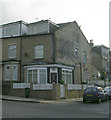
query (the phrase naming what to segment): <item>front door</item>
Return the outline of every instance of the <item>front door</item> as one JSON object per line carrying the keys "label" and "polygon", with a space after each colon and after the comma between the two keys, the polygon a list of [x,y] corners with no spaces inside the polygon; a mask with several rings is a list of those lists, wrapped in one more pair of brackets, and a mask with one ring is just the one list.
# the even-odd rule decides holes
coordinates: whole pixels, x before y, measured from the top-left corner
{"label": "front door", "polygon": [[51,73],[51,83],[57,83],[57,73]]}

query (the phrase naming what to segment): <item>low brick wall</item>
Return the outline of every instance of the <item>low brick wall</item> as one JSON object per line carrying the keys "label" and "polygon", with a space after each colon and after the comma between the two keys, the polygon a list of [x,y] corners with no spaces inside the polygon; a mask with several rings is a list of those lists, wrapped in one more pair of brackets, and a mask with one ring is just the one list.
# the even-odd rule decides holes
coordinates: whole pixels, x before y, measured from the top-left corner
{"label": "low brick wall", "polygon": [[84,92],[83,86],[80,87],[83,87],[79,90],[72,90],[68,89],[68,85],[65,85],[65,98],[68,99],[74,98],[78,98],[83,96],[83,92]]}
{"label": "low brick wall", "polygon": [[33,98],[47,99],[48,100],[52,99],[53,94],[52,90],[31,90],[30,93],[30,97]]}
{"label": "low brick wall", "polygon": [[[28,97],[33,98],[37,98],[51,100],[56,100],[60,99],[60,84],[53,84],[53,89],[51,90],[33,90],[33,88],[31,84],[30,92],[30,96]],[[13,85],[11,85],[11,90],[10,95],[14,96],[18,96],[25,97],[25,88],[23,89],[13,89]]]}
{"label": "low brick wall", "polygon": [[[33,98],[37,98],[49,100],[57,100],[61,99],[60,91],[61,87],[61,84],[53,84],[53,85],[52,89],[46,90],[33,90],[33,85],[30,85],[30,96],[28,97]],[[78,98],[83,96],[83,94],[84,90],[82,89],[80,90],[71,90],[73,89],[69,90],[67,85],[63,85],[65,86],[65,98],[67,99],[74,98]],[[14,96],[18,96],[25,97],[25,88],[18,89],[14,88],[13,90],[13,85],[12,86],[11,84],[10,95]],[[81,87],[83,88],[83,86]]]}
{"label": "low brick wall", "polygon": [[83,96],[83,90],[66,90],[66,99],[74,98],[78,98]]}
{"label": "low brick wall", "polygon": [[15,89],[11,88],[10,93],[11,96],[16,96],[25,97],[25,89]]}

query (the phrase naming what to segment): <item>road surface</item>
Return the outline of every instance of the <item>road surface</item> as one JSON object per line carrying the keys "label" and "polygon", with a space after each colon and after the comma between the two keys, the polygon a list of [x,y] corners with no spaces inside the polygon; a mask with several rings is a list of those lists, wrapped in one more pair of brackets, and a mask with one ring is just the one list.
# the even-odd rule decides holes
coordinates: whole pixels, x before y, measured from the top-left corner
{"label": "road surface", "polygon": [[3,116],[1,117],[6,118],[109,118],[109,108],[110,106],[109,101],[106,101],[99,104],[97,103],[85,103],[85,105],[82,101],[70,103],[63,103],[49,104],[33,103],[23,102],[11,101],[7,101],[3,100],[2,104]]}

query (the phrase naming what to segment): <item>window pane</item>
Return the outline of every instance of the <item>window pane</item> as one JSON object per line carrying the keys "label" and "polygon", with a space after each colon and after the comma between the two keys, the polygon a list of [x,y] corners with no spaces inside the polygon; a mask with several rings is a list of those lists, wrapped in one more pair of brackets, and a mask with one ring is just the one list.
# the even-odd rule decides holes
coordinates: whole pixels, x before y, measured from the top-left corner
{"label": "window pane", "polygon": [[32,74],[28,74],[28,82],[31,83],[32,83]]}
{"label": "window pane", "polygon": [[45,69],[41,69],[39,72],[39,83],[42,84],[46,84],[46,70]]}
{"label": "window pane", "polygon": [[28,74],[32,74],[32,70],[28,70]]}
{"label": "window pane", "polygon": [[10,66],[6,66],[5,69],[5,78],[6,80],[10,80]]}
{"label": "window pane", "polygon": [[31,83],[32,83],[32,70],[29,70],[28,73],[28,82]]}
{"label": "window pane", "polygon": [[75,56],[78,57],[78,49],[76,47],[75,52]]}
{"label": "window pane", "polygon": [[63,80],[65,84],[71,84],[72,82],[72,71],[68,70],[65,70],[65,73],[63,72],[64,70],[62,72],[62,80]]}
{"label": "window pane", "polygon": [[65,74],[62,74],[62,82],[63,80],[65,84]]}
{"label": "window pane", "polygon": [[71,75],[69,75],[69,79],[68,83],[71,84]]}
{"label": "window pane", "polygon": [[68,84],[69,77],[68,79],[68,77],[70,76],[66,75],[66,84]]}
{"label": "window pane", "polygon": [[38,79],[37,70],[33,70],[33,83],[38,83],[37,77]]}
{"label": "window pane", "polygon": [[39,49],[43,49],[43,45],[39,45]]}
{"label": "window pane", "polygon": [[11,45],[9,46],[8,47],[8,57],[11,58],[15,58],[16,56],[16,45]]}
{"label": "window pane", "polygon": [[17,80],[17,66],[16,65],[12,65],[12,80]]}
{"label": "window pane", "polygon": [[36,45],[38,46],[34,46],[34,58],[37,59],[43,58],[43,45]]}

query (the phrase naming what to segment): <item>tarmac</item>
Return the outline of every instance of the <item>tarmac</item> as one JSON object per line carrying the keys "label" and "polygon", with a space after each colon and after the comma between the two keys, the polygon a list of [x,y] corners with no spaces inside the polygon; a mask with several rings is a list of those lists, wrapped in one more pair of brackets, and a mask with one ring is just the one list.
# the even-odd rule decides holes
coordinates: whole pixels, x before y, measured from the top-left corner
{"label": "tarmac", "polygon": [[38,103],[51,104],[55,104],[68,103],[78,102],[84,100],[81,98],[75,98],[67,99],[53,100],[46,100],[35,98],[29,98],[14,96],[4,95],[0,95],[0,99],[3,100],[14,101],[23,102],[27,102]]}

